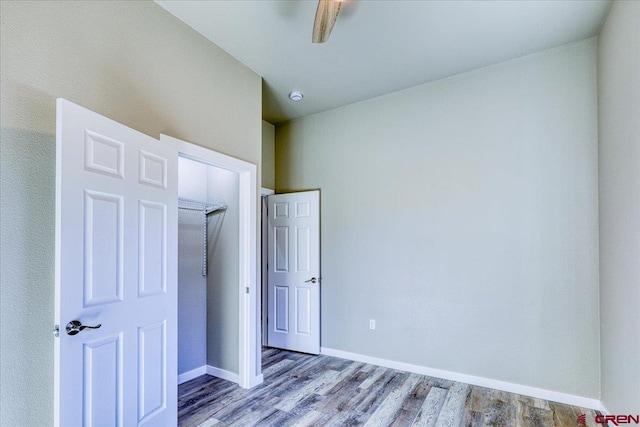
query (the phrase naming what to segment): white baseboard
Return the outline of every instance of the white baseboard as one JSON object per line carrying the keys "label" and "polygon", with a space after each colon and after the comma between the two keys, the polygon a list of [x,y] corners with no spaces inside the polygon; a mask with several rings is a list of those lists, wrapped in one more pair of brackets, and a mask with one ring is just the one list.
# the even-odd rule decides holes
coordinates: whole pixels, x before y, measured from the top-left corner
{"label": "white baseboard", "polygon": [[213,376],[233,382],[237,384],[239,383],[239,374],[235,373],[219,368],[208,365],[206,367],[206,373]]}
{"label": "white baseboard", "polygon": [[[208,365],[204,365],[184,373],[178,375],[178,384],[181,384],[185,382],[203,375],[207,374],[236,383],[239,383],[239,375],[235,373]],[[262,382],[262,374],[259,377],[260,382],[256,382],[256,385]]]}
{"label": "white baseboard", "polygon": [[190,380],[198,377],[205,374],[206,372],[206,366],[202,366],[186,372],[178,375],[178,384],[181,384]]}
{"label": "white baseboard", "polygon": [[470,384],[483,387],[495,389],[528,396],[551,401],[586,408],[604,411],[604,407],[600,401],[596,399],[574,395],[492,379],[464,374],[412,364],[374,357],[329,348],[321,347],[321,354],[370,364],[403,371]]}
{"label": "white baseboard", "polygon": [[600,402],[600,406],[599,408],[600,412],[604,415],[611,415],[611,413],[606,407],[603,402]]}

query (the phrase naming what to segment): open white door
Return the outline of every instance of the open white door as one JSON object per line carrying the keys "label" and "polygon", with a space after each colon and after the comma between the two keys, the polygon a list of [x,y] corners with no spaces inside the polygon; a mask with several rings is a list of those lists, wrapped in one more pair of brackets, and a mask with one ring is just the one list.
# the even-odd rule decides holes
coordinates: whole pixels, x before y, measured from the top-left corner
{"label": "open white door", "polygon": [[[132,426],[136,425],[165,426],[177,424],[177,168],[178,155],[175,148],[60,98],[57,104],[56,227],[56,321],[60,329],[55,346],[55,422],[61,426]],[[97,329],[83,329],[78,323],[89,326],[102,325]]]}
{"label": "open white door", "polygon": [[268,346],[314,354],[318,354],[320,350],[320,275],[319,190],[268,196]]}

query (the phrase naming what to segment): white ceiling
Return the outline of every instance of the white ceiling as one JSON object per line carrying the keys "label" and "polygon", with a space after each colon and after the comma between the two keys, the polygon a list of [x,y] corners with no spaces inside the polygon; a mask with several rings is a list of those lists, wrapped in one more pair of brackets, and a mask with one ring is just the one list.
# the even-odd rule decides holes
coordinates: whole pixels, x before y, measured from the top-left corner
{"label": "white ceiling", "polygon": [[[157,0],[158,4],[209,39],[263,77],[263,118],[273,124],[348,104],[587,38],[597,34],[611,5],[608,0],[548,0],[456,1],[352,0],[344,3],[329,41],[323,45],[310,42],[317,2],[308,0],[169,1]],[[304,99],[298,102],[289,101],[288,94],[294,90],[303,91]]]}

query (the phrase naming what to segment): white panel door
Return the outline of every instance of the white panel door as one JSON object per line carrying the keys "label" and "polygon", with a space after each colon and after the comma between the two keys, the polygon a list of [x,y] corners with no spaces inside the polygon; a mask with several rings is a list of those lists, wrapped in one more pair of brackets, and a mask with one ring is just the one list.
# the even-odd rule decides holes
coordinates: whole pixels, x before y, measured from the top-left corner
{"label": "white panel door", "polygon": [[268,199],[268,346],[314,354],[318,354],[320,349],[320,278],[319,191],[271,195]]}
{"label": "white panel door", "polygon": [[60,328],[56,344],[55,378],[56,382],[55,414],[57,426],[167,426],[177,424],[177,150],[171,146],[60,98],[57,105],[56,229],[56,322]]}

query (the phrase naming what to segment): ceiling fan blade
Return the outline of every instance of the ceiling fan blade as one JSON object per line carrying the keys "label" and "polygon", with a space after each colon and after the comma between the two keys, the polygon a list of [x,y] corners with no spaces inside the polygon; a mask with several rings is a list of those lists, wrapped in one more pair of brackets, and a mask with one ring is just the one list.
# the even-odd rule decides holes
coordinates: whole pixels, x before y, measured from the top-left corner
{"label": "ceiling fan blade", "polygon": [[334,26],[341,6],[341,1],[337,0],[319,0],[314,23],[312,39],[313,43],[323,43],[327,41]]}

